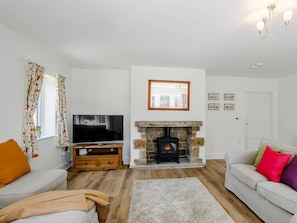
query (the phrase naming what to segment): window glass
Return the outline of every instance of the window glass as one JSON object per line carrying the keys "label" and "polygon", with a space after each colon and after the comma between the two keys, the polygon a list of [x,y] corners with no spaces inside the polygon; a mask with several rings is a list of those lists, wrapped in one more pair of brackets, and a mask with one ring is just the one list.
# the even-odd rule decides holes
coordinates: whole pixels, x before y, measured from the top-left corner
{"label": "window glass", "polygon": [[39,99],[38,106],[34,115],[34,119],[36,127],[37,126],[41,126],[41,138],[46,137],[55,136],[56,132],[56,78],[50,75],[46,74],[45,73],[41,91]]}

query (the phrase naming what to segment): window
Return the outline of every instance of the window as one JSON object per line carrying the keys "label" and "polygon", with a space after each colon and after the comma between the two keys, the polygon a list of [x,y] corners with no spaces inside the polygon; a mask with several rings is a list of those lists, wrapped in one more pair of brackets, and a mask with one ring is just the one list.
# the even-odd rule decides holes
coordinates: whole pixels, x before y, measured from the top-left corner
{"label": "window", "polygon": [[56,78],[52,76],[45,73],[42,87],[39,99],[38,105],[36,111],[34,115],[34,121],[36,126],[41,126],[41,138],[44,137],[56,136]]}

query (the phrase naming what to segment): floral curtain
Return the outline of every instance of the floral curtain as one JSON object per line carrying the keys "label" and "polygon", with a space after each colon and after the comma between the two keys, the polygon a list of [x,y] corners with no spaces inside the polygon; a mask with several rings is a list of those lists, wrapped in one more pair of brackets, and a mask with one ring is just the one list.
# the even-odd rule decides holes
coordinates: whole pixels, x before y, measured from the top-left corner
{"label": "floral curtain", "polygon": [[27,75],[27,84],[25,96],[25,107],[23,125],[22,141],[23,143],[23,150],[29,159],[40,156],[39,155],[36,141],[35,124],[33,118],[33,116],[36,110],[41,89],[44,75],[45,69],[44,67],[35,63],[29,62],[28,66]]}
{"label": "floral curtain", "polygon": [[57,143],[57,147],[64,147],[69,146],[69,139],[67,127],[66,114],[66,94],[65,81],[65,77],[62,76],[58,74],[56,78],[57,82],[57,126],[58,136]]}

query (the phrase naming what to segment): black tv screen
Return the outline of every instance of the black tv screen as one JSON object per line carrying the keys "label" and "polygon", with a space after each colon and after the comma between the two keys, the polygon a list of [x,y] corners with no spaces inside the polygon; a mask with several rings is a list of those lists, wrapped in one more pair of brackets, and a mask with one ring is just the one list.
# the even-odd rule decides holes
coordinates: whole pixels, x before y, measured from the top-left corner
{"label": "black tv screen", "polygon": [[108,141],[123,140],[123,115],[73,115],[73,143],[89,142]]}

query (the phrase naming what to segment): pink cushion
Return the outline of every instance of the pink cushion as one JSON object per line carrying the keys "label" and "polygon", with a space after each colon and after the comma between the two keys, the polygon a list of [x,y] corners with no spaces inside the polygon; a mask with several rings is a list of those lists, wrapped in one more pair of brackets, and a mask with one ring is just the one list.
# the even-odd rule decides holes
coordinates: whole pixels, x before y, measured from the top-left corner
{"label": "pink cushion", "polygon": [[280,180],[282,183],[286,184],[291,187],[297,191],[297,156],[295,156],[292,160],[287,166],[283,172],[283,173]]}
{"label": "pink cushion", "polygon": [[285,167],[291,156],[290,154],[284,154],[278,153],[274,151],[269,147],[267,146],[264,152],[263,156],[258,165],[256,169],[256,171],[262,174],[272,181],[275,182],[280,182],[280,178]]}

